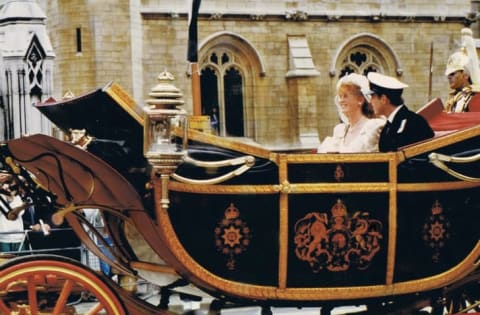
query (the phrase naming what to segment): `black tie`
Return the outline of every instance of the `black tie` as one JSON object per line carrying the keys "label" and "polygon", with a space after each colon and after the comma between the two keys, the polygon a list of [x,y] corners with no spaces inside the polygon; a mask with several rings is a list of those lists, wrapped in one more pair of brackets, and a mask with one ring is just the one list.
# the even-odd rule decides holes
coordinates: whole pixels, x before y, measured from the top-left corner
{"label": "black tie", "polygon": [[391,122],[387,120],[387,121],[384,127],[386,133],[388,134],[390,130],[391,124]]}
{"label": "black tie", "polygon": [[384,152],[389,151],[389,136],[391,125],[390,121],[387,120],[387,121],[382,130],[380,135],[379,144],[379,150],[380,152]]}

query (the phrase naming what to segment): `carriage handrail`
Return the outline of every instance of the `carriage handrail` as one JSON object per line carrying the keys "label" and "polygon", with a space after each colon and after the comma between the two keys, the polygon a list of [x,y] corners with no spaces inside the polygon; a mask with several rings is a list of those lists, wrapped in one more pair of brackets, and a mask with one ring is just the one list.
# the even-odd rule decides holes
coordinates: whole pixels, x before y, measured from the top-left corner
{"label": "carriage handrail", "polygon": [[234,177],[242,174],[250,169],[255,163],[255,158],[249,155],[225,160],[217,161],[203,161],[197,160],[187,155],[186,155],[184,159],[185,162],[192,164],[196,166],[208,168],[215,168],[227,166],[232,166],[241,165],[240,167],[225,174],[214,178],[208,179],[192,179],[184,177],[175,173],[171,175],[177,181],[189,184],[204,184],[208,185],[221,183]]}
{"label": "carriage handrail", "polygon": [[480,178],[473,177],[462,174],[454,170],[447,166],[444,162],[459,163],[470,163],[475,162],[480,160],[480,153],[469,157],[457,157],[433,152],[428,155],[429,159],[432,164],[438,168],[455,177],[462,180],[472,182],[480,182]]}

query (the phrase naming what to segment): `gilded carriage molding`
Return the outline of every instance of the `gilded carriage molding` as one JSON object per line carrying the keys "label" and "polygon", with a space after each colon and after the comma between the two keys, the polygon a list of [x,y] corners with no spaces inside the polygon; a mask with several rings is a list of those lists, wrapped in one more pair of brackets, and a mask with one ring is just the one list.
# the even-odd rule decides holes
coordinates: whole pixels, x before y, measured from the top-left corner
{"label": "gilded carriage molding", "polygon": [[385,283],[388,285],[392,285],[394,280],[396,258],[397,232],[397,187],[398,173],[397,167],[399,160],[397,154],[391,154],[390,157],[388,166],[389,166],[388,172],[390,185],[389,186],[389,197],[388,226],[388,231],[389,235],[388,242],[387,264],[386,269],[386,276]]}
{"label": "gilded carriage molding", "polygon": [[277,159],[277,154],[272,152],[257,144],[252,143],[242,142],[239,140],[222,137],[215,136],[210,134],[203,133],[189,128],[188,133],[188,139],[204,143],[213,145],[217,145],[224,148],[229,149],[236,151],[242,152],[246,154],[252,155],[274,161]]}
{"label": "gilded carriage molding", "polygon": [[287,162],[291,164],[303,164],[326,163],[335,163],[333,164],[353,162],[360,163],[384,162],[388,162],[391,158],[392,155],[396,155],[398,153],[364,153],[348,154],[342,153],[312,154],[287,154]]}
{"label": "gilded carriage molding", "polygon": [[103,89],[106,93],[112,97],[123,109],[131,115],[131,117],[135,119],[139,124],[143,126],[145,117],[144,112],[137,107],[136,102],[132,99],[130,95],[123,90],[119,84],[114,82],[109,82]]}
{"label": "gilded carriage molding", "polygon": [[401,151],[405,159],[434,150],[438,148],[453,144],[473,137],[480,132],[480,125],[461,130],[452,132],[448,134],[444,135],[418,143],[417,144],[401,148]]}
{"label": "gilded carriage molding", "polygon": [[478,187],[478,183],[471,182],[457,181],[445,181],[447,182],[429,183],[401,183],[397,185],[397,191],[402,192],[439,191],[456,190],[469,189],[473,188]]}
{"label": "gilded carriage molding", "polygon": [[219,184],[215,185],[200,185],[183,183],[174,181],[170,181],[168,187],[171,190],[181,192],[199,193],[216,194],[274,194],[278,193],[279,189],[276,185],[223,185]]}
{"label": "gilded carriage molding", "polygon": [[[289,233],[289,205],[288,207],[289,200],[288,189],[284,188],[280,195],[279,206],[279,220],[278,224],[279,232],[279,248],[278,271],[278,285],[280,289],[287,289],[288,263],[288,255]],[[281,154],[279,160],[279,182],[283,184],[283,185],[288,184],[288,155]]]}

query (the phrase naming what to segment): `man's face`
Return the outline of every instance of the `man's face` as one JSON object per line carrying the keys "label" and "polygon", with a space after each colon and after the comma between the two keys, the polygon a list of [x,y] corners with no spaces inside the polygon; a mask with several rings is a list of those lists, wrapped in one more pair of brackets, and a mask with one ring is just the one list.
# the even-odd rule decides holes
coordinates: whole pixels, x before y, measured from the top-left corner
{"label": "man's face", "polygon": [[463,72],[465,71],[459,70],[451,73],[447,76],[450,88],[454,90],[459,90],[463,88],[468,85],[468,75]]}
{"label": "man's face", "polygon": [[374,111],[375,115],[380,116],[387,116],[385,112],[385,105],[383,99],[385,96],[377,94],[372,94],[371,96],[371,100],[370,102]]}

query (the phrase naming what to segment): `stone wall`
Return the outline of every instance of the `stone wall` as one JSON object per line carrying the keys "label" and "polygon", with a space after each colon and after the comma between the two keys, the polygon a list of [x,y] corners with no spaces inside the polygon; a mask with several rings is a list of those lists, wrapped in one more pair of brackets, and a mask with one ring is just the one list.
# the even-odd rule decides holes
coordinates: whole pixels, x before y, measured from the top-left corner
{"label": "stone wall", "polygon": [[[200,48],[214,33],[231,32],[248,41],[260,55],[265,69],[264,76],[258,72],[252,78],[253,85],[251,105],[254,109],[252,134],[251,138],[267,146],[299,146],[301,130],[311,130],[312,120],[317,123],[318,138],[322,139],[330,133],[338,118],[333,102],[337,73],[332,76],[330,72],[337,52],[345,41],[361,33],[371,34],[383,40],[397,55],[403,71],[399,78],[411,86],[405,92],[405,101],[414,110],[429,101],[430,61],[432,56],[432,77],[431,96],[445,98],[449,89],[443,70],[448,56],[460,46],[460,31],[471,8],[471,1],[357,1],[309,0],[299,1],[203,0],[198,24]],[[175,84],[185,95],[186,110],[192,112],[190,79],[187,75],[188,65],[186,61],[187,37],[187,9],[184,1],[150,0],[112,1],[43,1],[51,37],[57,57],[55,91],[61,96],[68,88],[78,94],[99,87],[112,80],[120,84],[142,105],[159,73],[168,69],[176,78]],[[293,81],[286,78],[289,67],[289,51],[287,39],[288,35],[305,35],[315,66],[320,76]],[[78,25],[82,30],[83,50],[81,54],[75,53],[75,29]],[[298,85],[289,86],[289,82],[305,84],[304,94],[292,103],[292,91],[301,91]],[[299,106],[293,113],[292,106]],[[433,55],[429,54],[433,43]]]}

